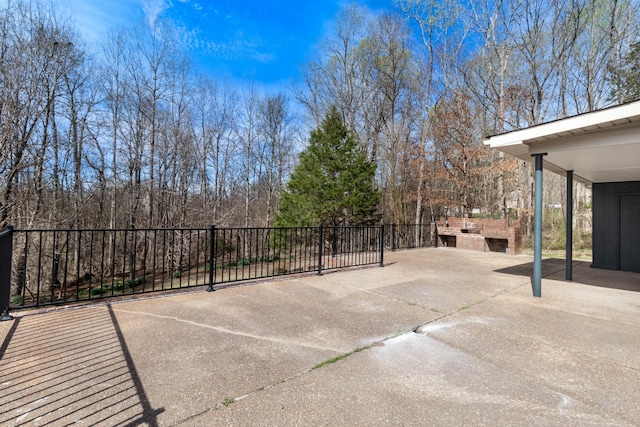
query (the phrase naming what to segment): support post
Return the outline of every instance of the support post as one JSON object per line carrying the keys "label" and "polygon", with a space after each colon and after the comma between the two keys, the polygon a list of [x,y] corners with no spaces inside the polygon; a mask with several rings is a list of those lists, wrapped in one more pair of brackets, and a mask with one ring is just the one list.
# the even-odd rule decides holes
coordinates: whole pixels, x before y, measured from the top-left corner
{"label": "support post", "polygon": [[541,297],[542,263],[542,226],[543,204],[543,157],[546,153],[533,154],[535,158],[535,167],[534,220],[534,251],[533,286],[533,297]]}
{"label": "support post", "polygon": [[209,267],[209,286],[206,291],[211,292],[215,291],[214,286],[213,288],[216,277],[216,264],[215,260],[216,258],[215,254],[216,250],[216,227],[211,225],[210,232],[210,244]]}
{"label": "support post", "polygon": [[567,172],[566,183],[567,187],[566,192],[566,254],[565,258],[566,260],[566,266],[565,270],[566,274],[565,279],[568,281],[572,281],[572,261],[573,227],[573,170]]}
{"label": "support post", "polygon": [[9,315],[11,279],[12,253],[13,237],[13,226],[7,226],[5,230],[0,233],[0,312],[0,321],[12,320],[14,318]]}

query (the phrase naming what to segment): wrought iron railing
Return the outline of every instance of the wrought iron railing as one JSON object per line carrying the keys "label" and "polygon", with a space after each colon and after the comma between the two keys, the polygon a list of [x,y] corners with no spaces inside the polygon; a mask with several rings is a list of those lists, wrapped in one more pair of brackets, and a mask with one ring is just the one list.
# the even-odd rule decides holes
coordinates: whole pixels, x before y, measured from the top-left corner
{"label": "wrought iron railing", "polygon": [[58,230],[36,229],[27,230],[8,228],[0,234],[0,313],[7,318],[10,309],[62,304],[145,293],[204,286],[210,291],[233,282],[300,273],[322,273],[327,270],[383,263],[384,249],[391,250],[431,246],[434,240],[432,225],[393,224],[389,225],[276,228],[216,228],[144,229],[78,229]]}
{"label": "wrought iron railing", "polygon": [[385,226],[385,239],[384,241],[385,249],[394,250],[398,250],[435,246],[435,223],[426,223],[424,224],[389,224]]}

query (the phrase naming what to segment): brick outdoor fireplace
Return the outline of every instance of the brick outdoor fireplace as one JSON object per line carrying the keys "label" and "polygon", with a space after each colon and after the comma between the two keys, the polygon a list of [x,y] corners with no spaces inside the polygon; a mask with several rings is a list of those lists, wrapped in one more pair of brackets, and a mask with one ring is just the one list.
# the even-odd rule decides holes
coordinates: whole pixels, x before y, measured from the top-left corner
{"label": "brick outdoor fireplace", "polygon": [[472,218],[460,218],[450,217],[446,219],[440,218],[437,225],[438,245],[488,252],[499,252],[511,254],[522,254],[522,234],[519,220]]}

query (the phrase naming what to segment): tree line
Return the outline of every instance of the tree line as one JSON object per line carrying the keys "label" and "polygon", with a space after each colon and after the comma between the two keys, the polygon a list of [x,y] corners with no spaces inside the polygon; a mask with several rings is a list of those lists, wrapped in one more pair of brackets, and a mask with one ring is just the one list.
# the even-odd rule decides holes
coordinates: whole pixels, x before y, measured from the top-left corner
{"label": "tree line", "polygon": [[[306,147],[312,130],[320,127],[328,113],[339,113],[362,155],[376,166],[371,183],[380,193],[376,216],[386,222],[423,223],[444,214],[504,216],[510,211],[526,222],[532,216],[532,167],[489,150],[481,144],[483,137],[636,99],[639,31],[637,0],[496,0],[394,1],[395,12],[381,14],[353,4],[341,8],[333,28],[302,67],[302,77],[287,91],[267,94],[251,84],[240,88],[194,71],[177,33],[168,22],[145,23],[106,34],[100,44],[90,49],[74,27],[50,4],[27,0],[10,0],[0,11],[0,226],[63,228],[115,228],[176,227],[193,225],[242,226],[273,226],[298,154]],[[547,200],[561,201],[562,185],[546,185]]]}

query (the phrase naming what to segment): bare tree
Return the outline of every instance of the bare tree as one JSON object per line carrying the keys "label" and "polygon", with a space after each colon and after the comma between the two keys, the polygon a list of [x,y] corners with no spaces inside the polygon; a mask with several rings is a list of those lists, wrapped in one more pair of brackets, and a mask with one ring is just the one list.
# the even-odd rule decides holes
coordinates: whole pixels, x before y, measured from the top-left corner
{"label": "bare tree", "polygon": [[158,211],[158,224],[163,227],[186,227],[190,209],[189,196],[195,187],[196,173],[198,167],[197,148],[193,110],[192,89],[188,64],[184,61],[168,64],[167,78],[166,101],[163,109],[157,113],[159,121],[158,136],[156,141],[157,167],[156,179],[157,183],[156,207]]}
{"label": "bare tree", "polygon": [[230,175],[237,149],[233,139],[233,132],[235,128],[236,113],[238,106],[236,91],[228,86],[218,84],[208,78],[204,77],[198,81],[194,102],[196,121],[196,137],[198,141],[198,152],[201,156],[199,169],[201,207],[203,218],[207,223],[220,224],[226,224],[235,211],[224,202],[229,198],[233,179]]}
{"label": "bare tree", "polygon": [[372,60],[371,66],[374,77],[371,84],[371,91],[377,93],[377,102],[367,106],[367,110],[373,110],[378,117],[378,121],[381,125],[379,138],[380,142],[379,167],[382,181],[380,185],[384,188],[390,209],[388,219],[394,222],[407,223],[409,214],[407,201],[410,181],[409,176],[410,171],[409,162],[412,146],[411,141],[418,117],[418,102],[421,88],[415,81],[419,77],[418,69],[413,51],[409,29],[399,15],[383,15],[377,19],[369,37],[372,50],[370,56]]}
{"label": "bare tree", "polygon": [[575,52],[569,59],[569,65],[572,69],[572,79],[567,86],[577,113],[595,110],[607,104],[610,94],[606,77],[607,70],[619,63],[632,44],[637,41],[640,34],[639,12],[640,4],[636,1],[606,0],[607,1],[582,0],[580,14],[581,24],[575,47]]}
{"label": "bare tree", "polygon": [[118,208],[120,204],[118,198],[118,190],[124,180],[121,176],[119,156],[124,140],[125,133],[123,127],[125,103],[125,98],[127,91],[125,60],[125,34],[112,32],[107,37],[102,47],[100,82],[103,95],[103,107],[101,124],[106,130],[110,144],[108,148],[104,149],[109,157],[110,171],[105,170],[110,188],[109,227],[114,228],[118,227]]}
{"label": "bare tree", "polygon": [[[0,12],[0,30],[2,37],[0,48],[0,172],[3,177],[0,187],[0,227],[11,221],[30,223],[40,221],[44,210],[43,204],[51,187],[45,181],[45,174],[53,169],[54,174],[46,177],[54,182],[57,198],[61,193],[60,174],[55,175],[56,170],[60,173],[59,134],[56,129],[57,117],[56,105],[62,94],[62,86],[68,73],[72,73],[78,62],[75,58],[82,53],[74,46],[74,34],[52,8],[42,4],[11,0]],[[50,220],[57,221],[56,216],[50,214],[52,209],[47,209]],[[27,207],[20,212],[15,209],[21,206]],[[49,207],[58,205],[55,201]]]}
{"label": "bare tree", "polygon": [[261,138],[263,143],[261,151],[260,160],[264,165],[263,174],[260,178],[260,183],[264,186],[266,195],[265,206],[264,226],[271,227],[275,216],[275,210],[279,203],[280,195],[284,185],[285,176],[290,169],[293,153],[293,135],[291,127],[291,119],[288,106],[288,98],[282,94],[268,96],[261,100],[260,106]]}
{"label": "bare tree", "polygon": [[259,98],[253,83],[252,84],[250,90],[243,95],[243,107],[240,112],[238,126],[236,130],[236,136],[242,151],[241,165],[242,169],[242,178],[244,186],[244,216],[243,221],[244,227],[248,227],[251,222],[251,214],[250,207],[254,197],[253,190],[253,185],[256,175],[259,176],[262,165],[254,161],[257,147],[259,130],[258,128]]}
{"label": "bare tree", "polygon": [[326,113],[334,106],[342,113],[349,129],[354,132],[363,148],[369,152],[369,157],[374,160],[377,156],[377,149],[374,135],[380,131],[370,122],[379,118],[368,116],[370,103],[375,97],[369,85],[373,78],[370,57],[371,50],[363,41],[368,40],[369,18],[364,10],[355,5],[350,5],[341,10],[338,15],[333,33],[320,44],[317,58],[309,62],[303,71],[304,86],[295,89],[296,99],[306,108],[308,116],[313,122],[313,126],[319,126]]}

